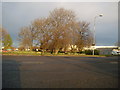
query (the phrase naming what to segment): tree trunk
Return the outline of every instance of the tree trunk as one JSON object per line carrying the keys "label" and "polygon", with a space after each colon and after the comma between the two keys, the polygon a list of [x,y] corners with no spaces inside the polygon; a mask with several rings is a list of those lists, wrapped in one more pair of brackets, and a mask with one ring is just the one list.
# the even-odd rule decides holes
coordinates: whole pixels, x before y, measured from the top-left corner
{"label": "tree trunk", "polygon": [[54,54],[58,54],[59,49],[55,49],[54,52]]}

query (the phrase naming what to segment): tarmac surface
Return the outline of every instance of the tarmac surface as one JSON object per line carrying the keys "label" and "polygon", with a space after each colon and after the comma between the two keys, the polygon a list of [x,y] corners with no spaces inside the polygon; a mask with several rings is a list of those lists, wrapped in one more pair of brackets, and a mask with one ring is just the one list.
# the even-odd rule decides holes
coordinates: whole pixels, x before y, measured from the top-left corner
{"label": "tarmac surface", "polygon": [[117,88],[118,86],[118,57],[84,57],[62,56],[2,56],[2,88]]}

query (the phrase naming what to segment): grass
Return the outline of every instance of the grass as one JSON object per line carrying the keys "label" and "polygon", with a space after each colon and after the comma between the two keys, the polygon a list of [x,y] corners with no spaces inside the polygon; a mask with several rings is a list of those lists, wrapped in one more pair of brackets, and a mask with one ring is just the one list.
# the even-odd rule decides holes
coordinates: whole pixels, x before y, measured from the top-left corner
{"label": "grass", "polygon": [[8,52],[0,52],[0,54],[5,55],[16,55],[29,56],[80,56],[93,57],[105,57],[105,55],[93,55],[95,56],[91,55],[88,55],[75,53],[69,53],[67,54],[63,53],[53,54],[45,52],[45,53],[38,52],[30,51],[10,51]]}
{"label": "grass", "polygon": [[2,52],[2,55],[41,55],[39,53],[30,51],[31,52],[25,51],[11,51],[7,52]]}

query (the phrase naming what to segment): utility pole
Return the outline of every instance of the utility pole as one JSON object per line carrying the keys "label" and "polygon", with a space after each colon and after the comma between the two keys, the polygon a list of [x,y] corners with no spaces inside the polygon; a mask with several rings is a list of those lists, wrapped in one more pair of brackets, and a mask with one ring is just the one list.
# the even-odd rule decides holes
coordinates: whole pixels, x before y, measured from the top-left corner
{"label": "utility pole", "polygon": [[94,37],[93,38],[93,45],[92,43],[93,49],[93,55],[95,55],[95,50],[94,52],[95,47],[94,46],[96,45],[96,41],[95,37],[96,39],[95,34],[96,26],[95,28],[96,22],[96,18],[98,17],[102,17],[103,15],[104,14],[99,14],[99,15],[94,17],[94,22],[93,33]]}

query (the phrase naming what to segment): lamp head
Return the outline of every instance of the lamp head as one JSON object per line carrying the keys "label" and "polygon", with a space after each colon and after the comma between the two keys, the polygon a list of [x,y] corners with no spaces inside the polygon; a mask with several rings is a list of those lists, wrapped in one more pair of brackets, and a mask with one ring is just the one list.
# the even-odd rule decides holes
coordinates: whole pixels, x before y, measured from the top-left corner
{"label": "lamp head", "polygon": [[102,14],[98,15],[101,17],[104,15]]}

